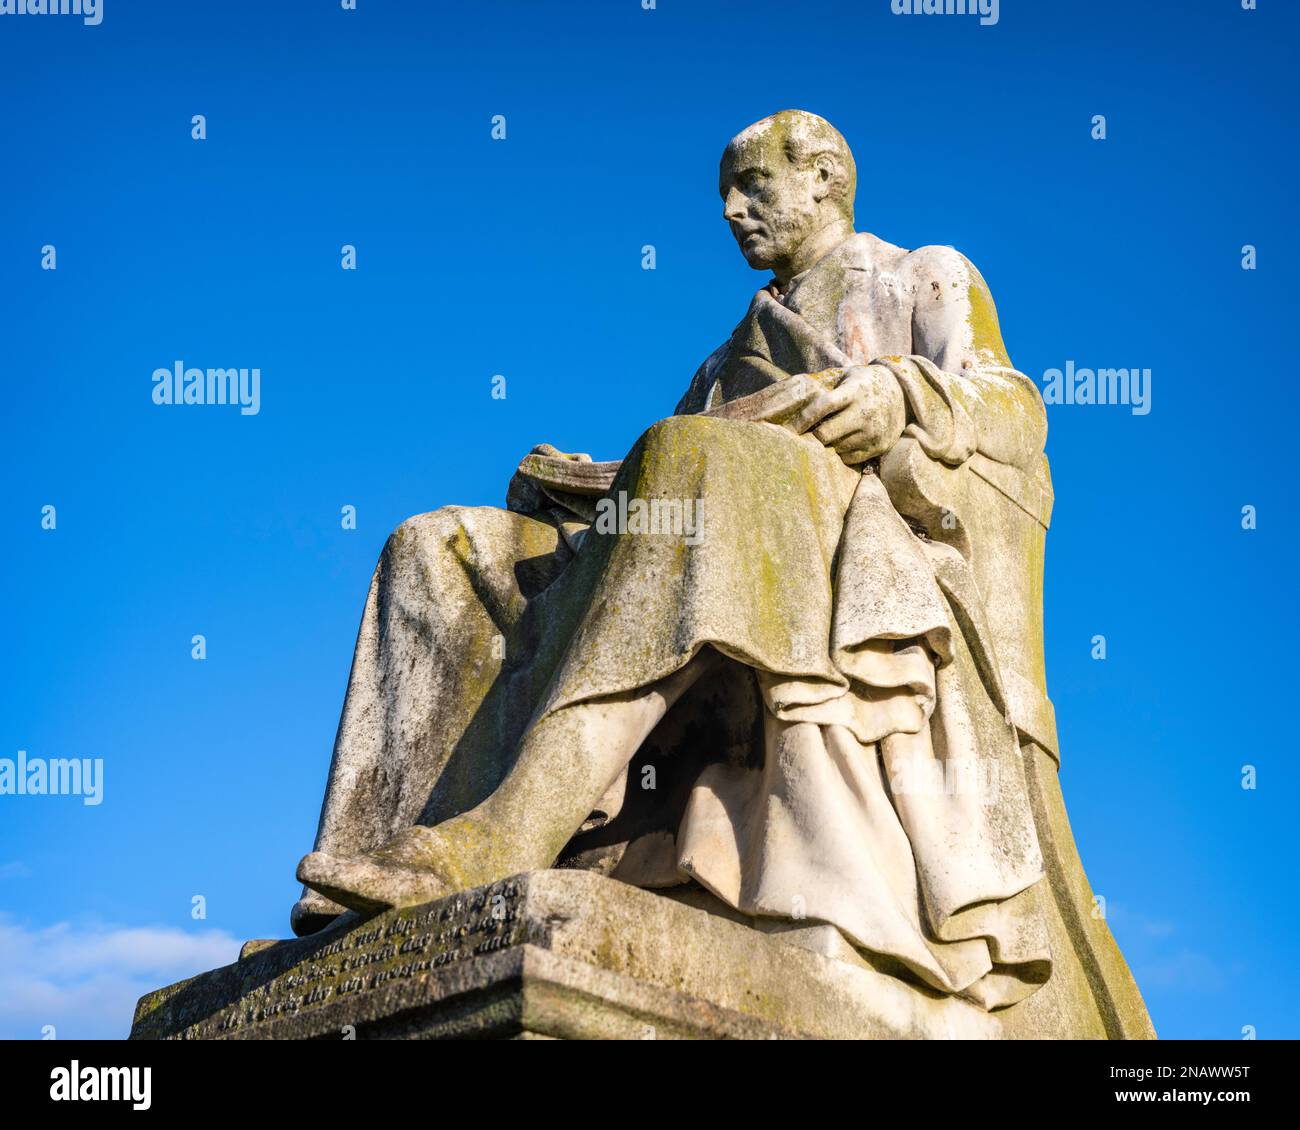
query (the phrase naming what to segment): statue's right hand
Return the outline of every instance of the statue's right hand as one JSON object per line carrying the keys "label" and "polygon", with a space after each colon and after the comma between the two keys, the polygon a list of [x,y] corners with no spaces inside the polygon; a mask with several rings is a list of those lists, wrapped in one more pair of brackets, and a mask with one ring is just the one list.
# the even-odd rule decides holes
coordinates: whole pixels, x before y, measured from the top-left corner
{"label": "statue's right hand", "polygon": [[902,434],[906,423],[906,404],[898,381],[886,366],[870,365],[841,370],[841,378],[831,390],[822,390],[784,424],[798,434],[811,433],[826,446],[836,451],[847,464],[856,465],[882,454],[890,448]]}

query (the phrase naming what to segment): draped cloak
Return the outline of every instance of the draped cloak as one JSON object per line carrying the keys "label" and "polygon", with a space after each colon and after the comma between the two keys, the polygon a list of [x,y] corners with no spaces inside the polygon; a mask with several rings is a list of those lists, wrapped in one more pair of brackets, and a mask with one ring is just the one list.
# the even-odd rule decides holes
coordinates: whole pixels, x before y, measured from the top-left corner
{"label": "draped cloak", "polygon": [[[893,371],[908,404],[907,432],[931,458],[956,467],[972,456],[991,427],[1003,429],[991,443],[1042,449],[1033,382],[1006,367],[952,374],[910,349],[910,336],[886,359],[861,356],[864,341],[881,342],[853,319],[880,315],[848,296],[868,249],[857,235],[793,283],[785,297],[761,289],[730,339],[702,365],[675,415],[650,427],[623,461],[608,496],[700,504],[703,524],[694,539],[672,532],[606,531],[593,523],[593,502],[515,480],[508,509],[449,507],[410,519],[391,536],[375,570],[360,629],[315,848],[345,856],[371,850],[411,823],[435,824],[482,801],[500,782],[527,724],[566,705],[645,688],[678,670],[705,647],[728,657],[723,674],[689,693],[647,741],[626,782],[627,811],[587,837],[619,844],[610,868],[614,877],[652,888],[696,882],[743,915],[833,924],[853,945],[922,984],[995,1010],[1028,996],[1050,975],[1050,953],[1036,899],[1043,871],[1015,729],[1010,723],[978,587],[961,552],[919,535],[897,511],[874,467],[851,468],[816,440],[769,423],[718,417],[718,408],[786,378],[877,361]],[[294,911],[299,922],[337,908],[310,890]],[[814,309],[829,280],[838,300],[832,316]],[[645,789],[645,767],[655,767],[656,788]]]}

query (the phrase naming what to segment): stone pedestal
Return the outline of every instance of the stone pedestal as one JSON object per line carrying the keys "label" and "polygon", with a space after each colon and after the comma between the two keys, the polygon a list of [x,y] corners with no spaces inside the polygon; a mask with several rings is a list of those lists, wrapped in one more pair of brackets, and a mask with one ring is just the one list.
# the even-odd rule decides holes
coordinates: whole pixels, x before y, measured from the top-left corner
{"label": "stone pedestal", "polygon": [[831,956],[837,935],[811,927],[784,935],[767,933],[677,900],[582,871],[552,870],[529,873],[427,905],[391,911],[365,921],[351,914],[320,934],[292,941],[249,942],[238,962],[147,995],[139,1002],[131,1035],[135,1039],[432,1038],[994,1038],[1006,1034],[1003,1021],[964,1001],[933,994],[865,965],[850,950]]}

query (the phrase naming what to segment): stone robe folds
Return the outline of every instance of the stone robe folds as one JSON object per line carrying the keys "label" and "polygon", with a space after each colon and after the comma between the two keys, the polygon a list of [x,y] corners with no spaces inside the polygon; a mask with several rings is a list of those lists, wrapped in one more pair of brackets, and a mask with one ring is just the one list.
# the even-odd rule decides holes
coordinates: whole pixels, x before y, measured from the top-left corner
{"label": "stone robe folds", "polygon": [[[794,281],[783,299],[761,290],[730,340],[704,363],[674,416],[651,427],[621,464],[609,496],[703,503],[702,534],[607,532],[591,524],[593,502],[515,480],[510,510],[450,507],[408,520],[392,535],[377,566],[365,608],[315,847],[343,856],[371,850],[411,823],[435,824],[478,803],[497,786],[529,721],[567,704],[647,687],[711,647],[731,660],[688,692],[649,738],[606,809],[612,820],[575,838],[570,863],[601,866],[626,881],[658,888],[695,881],[744,915],[832,924],[874,963],[927,986],[996,1009],[1026,997],[1048,978],[1051,957],[1036,900],[1043,870],[1019,753],[977,585],[961,552],[918,535],[898,513],[874,467],[852,469],[816,440],[771,424],[725,418],[725,405],[791,376],[877,361],[893,371],[908,403],[907,432],[932,460],[958,467],[975,453],[1016,466],[1041,455],[1045,423],[1033,383],[993,357],[959,373],[941,369],[946,347],[922,340],[903,294],[895,311],[883,304],[879,264],[896,248],[859,234]],[[296,925],[337,908],[310,890],[296,909]]]}

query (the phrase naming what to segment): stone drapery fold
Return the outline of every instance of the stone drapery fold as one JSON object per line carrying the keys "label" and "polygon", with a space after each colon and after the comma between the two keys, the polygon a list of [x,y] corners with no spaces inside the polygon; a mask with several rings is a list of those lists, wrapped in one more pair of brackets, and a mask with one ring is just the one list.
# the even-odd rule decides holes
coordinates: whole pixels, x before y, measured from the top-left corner
{"label": "stone drapery fold", "polygon": [[[760,291],[729,346],[708,361],[674,416],[651,427],[622,463],[609,494],[702,505],[703,532],[695,545],[674,534],[603,533],[551,494],[532,515],[484,508],[449,508],[406,522],[385,548],[364,612],[316,848],[344,855],[371,849],[409,823],[436,823],[481,801],[500,781],[527,723],[570,704],[650,687],[710,647],[752,671],[763,706],[762,748],[755,764],[713,759],[699,774],[677,827],[657,840],[670,861],[629,850],[624,879],[695,880],[743,913],[828,921],[861,949],[892,960],[927,985],[998,1009],[1030,994],[1049,975],[1050,955],[1035,898],[1042,866],[1014,730],[1009,724],[978,590],[960,553],[919,538],[895,510],[877,476],[845,466],[832,450],[778,426],[701,414],[792,375],[849,367],[853,360],[766,291]],[[909,404],[908,429],[931,458],[956,466],[977,450],[978,434],[960,380],[923,358],[885,358]]]}

